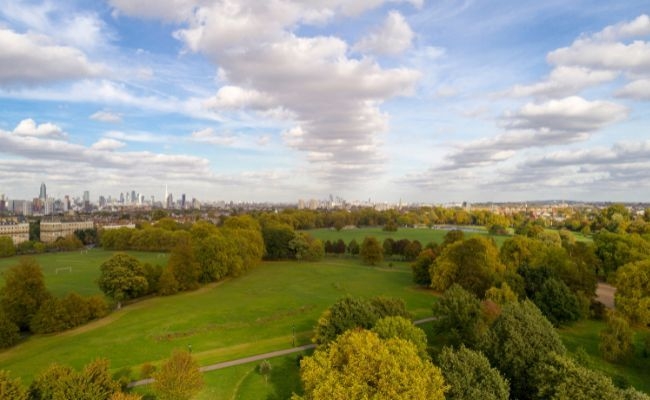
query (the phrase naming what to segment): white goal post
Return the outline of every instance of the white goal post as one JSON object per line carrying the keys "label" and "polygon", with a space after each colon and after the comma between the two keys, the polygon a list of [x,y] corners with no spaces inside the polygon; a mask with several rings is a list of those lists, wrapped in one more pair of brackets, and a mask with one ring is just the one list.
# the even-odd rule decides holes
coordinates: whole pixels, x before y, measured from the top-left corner
{"label": "white goal post", "polygon": [[56,268],[55,273],[56,274],[58,274],[61,270],[61,272],[65,271],[72,272],[72,267],[70,266],[66,267],[64,267]]}

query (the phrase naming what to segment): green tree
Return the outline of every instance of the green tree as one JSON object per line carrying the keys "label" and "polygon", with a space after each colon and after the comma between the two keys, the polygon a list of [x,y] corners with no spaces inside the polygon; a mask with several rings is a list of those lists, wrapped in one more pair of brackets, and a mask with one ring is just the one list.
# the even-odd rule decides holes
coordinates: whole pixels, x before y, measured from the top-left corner
{"label": "green tree", "polygon": [[19,378],[12,378],[9,372],[4,370],[0,370],[0,397],[4,400],[28,400],[28,393],[26,389]]}
{"label": "green tree", "polygon": [[363,263],[370,265],[377,265],[383,261],[383,248],[377,239],[373,237],[366,237],[363,241],[360,248],[360,255]]}
{"label": "green tree", "polygon": [[193,241],[193,252],[196,260],[199,265],[200,271],[199,281],[203,283],[215,282],[222,279],[228,275],[228,264],[227,260],[235,250],[230,248],[230,241],[219,231],[215,228],[215,232],[204,237],[196,237]]}
{"label": "green tree", "polygon": [[446,389],[440,369],[417,356],[417,348],[408,341],[397,338],[382,340],[373,332],[362,330],[346,332],[327,348],[317,350],[313,356],[304,358],[301,362],[301,377],[305,390],[304,397],[294,395],[294,399],[308,399],[312,400],[329,399],[420,399],[443,400]]}
{"label": "green tree", "polygon": [[609,312],[607,318],[607,324],[605,329],[600,332],[600,341],[599,348],[603,357],[607,360],[613,362],[622,362],[627,360],[632,356],[634,351],[633,344],[633,340],[634,332],[629,325],[625,318],[613,312]]}
{"label": "green tree", "polygon": [[194,290],[199,287],[199,279],[201,272],[201,267],[194,257],[194,254],[190,242],[182,241],[175,246],[170,254],[167,269],[170,269],[178,283],[179,291]]}
{"label": "green tree", "polygon": [[187,351],[175,350],[170,357],[153,376],[155,380],[153,386],[157,395],[160,400],[189,400],[199,393],[204,384],[203,379],[197,363]]}
{"label": "green tree", "polygon": [[507,282],[503,282],[500,288],[492,287],[486,291],[486,295],[485,296],[486,300],[490,300],[497,304],[502,306],[509,303],[518,301],[518,296],[510,287]]}
{"label": "green tree", "polygon": [[533,369],[541,363],[546,362],[550,354],[555,353],[563,356],[566,351],[557,333],[551,324],[531,301],[526,300],[522,302],[506,304],[491,327],[488,338],[483,345],[484,352],[492,364],[509,380],[511,389],[511,397],[521,399],[532,399],[535,390]]}
{"label": "green tree", "polygon": [[444,237],[442,245],[445,246],[453,244],[457,242],[461,242],[465,239],[465,235],[463,231],[458,229],[454,229],[447,232]]}
{"label": "green tree", "polygon": [[400,316],[389,316],[378,319],[372,330],[382,339],[399,338],[411,342],[415,347],[419,356],[425,360],[430,360],[427,351],[427,340],[425,332],[421,329],[414,325],[412,321]]}
{"label": "green tree", "polygon": [[0,236],[0,257],[10,257],[15,255],[16,253],[16,248],[13,243],[13,241],[10,237],[6,236]]}
{"label": "green tree", "polygon": [[445,336],[454,347],[463,344],[470,347],[476,347],[478,343],[479,326],[481,322],[481,306],[479,300],[471,293],[463,289],[461,286],[454,284],[447,290],[433,306],[433,315],[437,318],[433,321],[434,331]]}
{"label": "green tree", "polygon": [[553,278],[545,280],[538,292],[534,296],[533,301],[535,304],[549,320],[553,325],[558,326],[578,320],[581,316],[580,305],[577,298],[563,282]]}
{"label": "green tree", "polygon": [[500,260],[506,265],[509,270],[515,271],[519,268],[530,265],[534,255],[538,253],[541,250],[542,246],[541,242],[521,235],[517,235],[504,241],[500,249]]}
{"label": "green tree", "polygon": [[650,259],[629,263],[619,268],[616,274],[616,286],[617,290],[615,294],[616,308],[622,314],[633,324],[645,325],[650,324]]}
{"label": "green tree", "polygon": [[276,260],[293,258],[295,255],[291,249],[290,242],[294,239],[295,235],[294,229],[291,226],[277,222],[272,222],[265,225],[262,230],[262,233],[266,250],[266,258],[270,260]]}
{"label": "green tree", "polygon": [[128,299],[136,298],[145,293],[148,287],[148,283],[146,277],[146,273],[142,265],[136,258],[124,253],[117,253],[108,260],[100,265],[100,276],[98,280],[99,288],[109,297],[116,300],[118,309],[121,308],[121,302]]}
{"label": "green tree", "polygon": [[370,329],[374,324],[378,317],[374,308],[368,300],[350,297],[345,297],[340,299],[325,311],[320,317],[314,330],[314,342],[321,345],[333,341],[337,336],[350,329],[355,328],[361,328]]}
{"label": "green tree", "polygon": [[164,296],[172,295],[178,293],[178,282],[175,277],[173,271],[169,268],[164,268],[159,281],[158,288],[158,294]]}
{"label": "green tree", "polygon": [[258,372],[262,375],[263,375],[265,379],[265,383],[268,383],[268,375],[271,373],[272,367],[271,363],[267,360],[263,360],[258,366]]}
{"label": "green tree", "polygon": [[437,258],[431,269],[431,285],[435,290],[444,291],[455,282],[478,297],[482,297],[489,288],[502,279],[505,268],[500,262],[498,250],[492,240],[484,237],[474,237],[469,239],[446,246],[441,255]]}
{"label": "green tree", "polygon": [[30,399],[35,400],[67,400],[71,399],[86,400],[99,400],[110,399],[113,394],[119,392],[119,384],[113,380],[109,372],[109,362],[103,359],[98,359],[86,365],[81,372],[76,371],[70,367],[57,364],[52,364],[35,378],[30,387]]}
{"label": "green tree", "polygon": [[489,400],[507,400],[509,396],[509,386],[507,381],[496,368],[492,368],[487,358],[481,353],[462,346],[458,350],[448,347],[444,347],[439,357],[439,362],[445,382],[451,387],[446,395],[446,400],[472,400],[476,399]]}
{"label": "green tree", "polygon": [[7,317],[17,325],[22,330],[27,330],[31,320],[43,303],[51,297],[45,286],[43,274],[41,268],[35,259],[31,258],[21,258],[17,264],[10,267],[4,274],[4,280],[5,284],[1,292],[0,304]]}
{"label": "green tree", "polygon": [[427,287],[431,286],[431,275],[429,270],[438,255],[431,249],[426,249],[422,251],[411,265],[413,276],[413,282],[419,285]]}
{"label": "green tree", "polygon": [[360,247],[358,243],[355,239],[352,239],[348,244],[347,249],[348,253],[353,256],[358,255],[360,251]]}
{"label": "green tree", "polygon": [[20,337],[19,332],[20,331],[18,327],[5,313],[6,312],[0,310],[0,348],[6,348],[12,346],[19,341]]}

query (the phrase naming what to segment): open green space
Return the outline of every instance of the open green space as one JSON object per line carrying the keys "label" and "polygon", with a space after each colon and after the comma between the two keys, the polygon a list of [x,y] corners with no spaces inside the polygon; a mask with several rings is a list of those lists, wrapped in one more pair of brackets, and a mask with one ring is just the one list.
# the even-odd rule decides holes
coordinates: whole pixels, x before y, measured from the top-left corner
{"label": "open green space", "polygon": [[[46,286],[52,293],[58,296],[63,296],[71,292],[75,292],[82,295],[92,295],[101,293],[96,283],[100,273],[99,266],[117,252],[100,249],[91,249],[80,251],[38,254],[31,256],[37,260],[43,271]],[[127,251],[127,253],[144,262],[163,265],[167,265],[167,254],[160,253]],[[0,285],[4,284],[3,272],[11,266],[16,264],[21,256],[0,259]]]}
{"label": "open green space", "polygon": [[242,277],[207,286],[194,292],[168,297],[155,297],[128,306],[103,319],[73,330],[53,335],[37,335],[0,354],[0,369],[6,369],[28,381],[51,362],[60,362],[78,368],[99,356],[111,360],[113,370],[131,366],[137,371],[141,363],[158,362],[167,358],[174,348],[185,348],[191,343],[193,354],[202,365],[263,353],[292,346],[292,331],[295,326],[297,345],[309,343],[312,329],[321,313],[339,298],[348,295],[369,297],[379,295],[399,297],[405,301],[408,309],[418,318],[430,316],[435,294],[413,286],[410,273],[405,265],[392,268],[362,266],[357,259],[344,259],[330,258],[318,263],[280,262],[266,262]]}
{"label": "open green space", "polygon": [[[570,326],[559,329],[559,333],[565,345],[570,352],[575,353],[577,349],[582,348],[589,355],[588,360],[588,367],[603,372],[618,382],[624,381],[639,390],[650,393],[650,357],[644,356],[640,350],[637,351],[633,360],[631,360],[624,365],[611,363],[604,360],[600,355],[599,346],[600,339],[599,334],[606,326],[605,321],[585,320],[576,323]],[[644,336],[650,334],[647,329],[643,330],[638,330],[635,336],[635,346],[638,350],[642,348],[642,341]]]}
{"label": "open green space", "polygon": [[[361,243],[365,237],[372,236],[381,241],[387,238],[391,238],[395,240],[403,239],[418,240],[423,246],[432,241],[439,244],[443,242],[445,235],[450,231],[446,230],[423,228],[399,228],[396,232],[383,231],[381,227],[364,228],[344,229],[338,231],[331,228],[315,229],[306,231],[314,237],[326,241],[326,240],[335,241],[341,239],[347,244],[353,239]],[[483,227],[471,227],[471,231],[465,231],[465,238],[482,235],[487,236],[488,234]],[[504,236],[492,235],[499,247],[510,236]]]}

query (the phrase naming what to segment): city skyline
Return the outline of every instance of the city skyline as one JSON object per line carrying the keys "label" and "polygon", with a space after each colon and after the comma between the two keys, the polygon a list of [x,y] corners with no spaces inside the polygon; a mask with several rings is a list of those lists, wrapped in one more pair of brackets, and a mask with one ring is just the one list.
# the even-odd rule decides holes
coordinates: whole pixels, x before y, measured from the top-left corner
{"label": "city skyline", "polygon": [[40,182],[47,183],[47,197],[90,193],[90,201],[129,190],[162,201],[167,183],[176,200],[183,194],[205,201],[296,202],[300,199],[323,199],[333,192],[343,198],[432,203],[554,199],[645,202],[650,194],[650,41],[650,19],[645,1],[601,2],[594,0],[532,2],[456,0],[437,2],[422,0],[349,2],[330,0],[308,3],[284,0],[269,3],[252,1],[163,0],[151,5],[123,0],[90,3],[81,1],[19,0],[2,6],[0,20],[0,70],[0,193],[15,199],[38,199]]}

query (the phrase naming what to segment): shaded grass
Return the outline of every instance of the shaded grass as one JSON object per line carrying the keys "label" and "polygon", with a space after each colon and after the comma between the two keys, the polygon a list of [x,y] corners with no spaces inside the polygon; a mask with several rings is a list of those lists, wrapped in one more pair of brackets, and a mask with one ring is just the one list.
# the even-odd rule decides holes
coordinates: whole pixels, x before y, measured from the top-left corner
{"label": "shaded grass", "polygon": [[405,266],[394,268],[373,268],[360,265],[357,260],[332,258],[316,263],[282,262],[265,262],[245,276],[205,287],[194,292],[168,297],[156,297],[130,305],[104,319],[73,330],[53,335],[37,335],[12,348],[0,353],[0,369],[6,369],[28,381],[51,362],[59,362],[78,368],[99,356],[109,359],[114,369],[137,367],[146,362],[158,363],[167,358],[173,349],[192,345],[194,355],[201,365],[224,361],[284,348],[292,347],[292,328],[297,332],[296,345],[309,343],[313,327],[321,313],[339,298],[347,294],[368,297],[382,295],[402,298],[417,319],[431,315],[431,304],[436,300],[433,292],[414,287]]}
{"label": "shaded grass", "polygon": [[[101,293],[96,283],[99,276],[99,266],[117,252],[100,249],[91,249],[86,252],[76,251],[70,252],[48,253],[30,256],[36,259],[43,270],[46,286],[54,295],[61,296],[74,292],[83,295],[92,295]],[[163,265],[167,264],[167,255],[153,252],[142,252],[128,251],[127,253],[139,259],[140,261]],[[13,265],[18,263],[20,256],[0,259],[0,285],[4,284],[3,272]],[[71,267],[71,271],[67,270],[60,270],[57,274],[57,269]]]}
{"label": "shaded grass", "polygon": [[605,322],[592,320],[584,320],[576,323],[571,326],[559,329],[558,331],[563,341],[569,352],[574,353],[580,348],[584,349],[589,356],[589,363],[588,367],[600,371],[613,378],[616,382],[627,381],[631,386],[650,394],[650,358],[644,357],[641,351],[642,347],[642,340],[644,336],[649,334],[647,330],[638,330],[635,336],[635,346],[637,350],[633,359],[623,364],[617,364],[611,363],[603,359],[599,351],[600,333],[606,326]]}
{"label": "shaded grass", "polygon": [[[403,239],[416,240],[420,241],[423,246],[430,242],[442,243],[448,231],[424,228],[400,228],[395,232],[391,232],[383,231],[381,227],[366,228],[348,229],[338,231],[329,228],[317,229],[305,231],[313,236],[324,241],[328,240],[335,241],[342,239],[347,245],[353,238],[360,244],[366,236],[373,236],[381,242],[387,238],[391,238],[395,240]],[[465,237],[468,238],[476,236],[489,236],[486,230],[482,232],[465,232]],[[501,246],[503,242],[509,238],[509,236],[490,236],[494,238],[498,246]],[[483,227],[472,227],[472,229],[480,229]]]}

